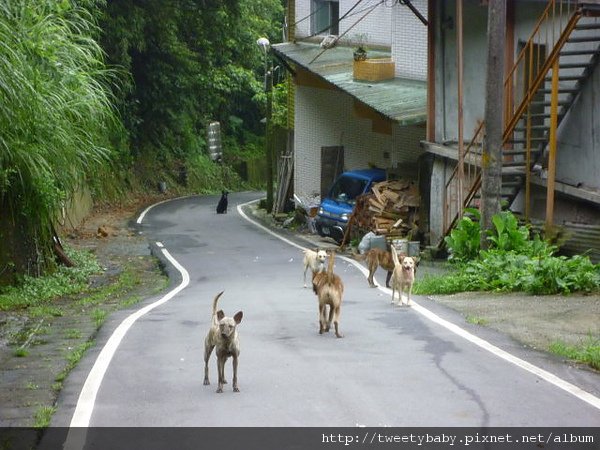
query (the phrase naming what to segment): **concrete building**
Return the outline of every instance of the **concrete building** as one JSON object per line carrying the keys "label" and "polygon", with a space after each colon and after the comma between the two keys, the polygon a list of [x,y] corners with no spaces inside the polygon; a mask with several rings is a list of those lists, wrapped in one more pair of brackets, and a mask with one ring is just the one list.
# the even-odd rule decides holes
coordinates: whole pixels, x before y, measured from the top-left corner
{"label": "concrete building", "polygon": [[[506,21],[504,105],[497,105],[504,110],[503,197],[513,210],[531,221],[557,225],[572,231],[567,249],[573,252],[590,251],[595,260],[600,258],[600,182],[600,68],[600,6],[597,2],[508,0]],[[478,184],[481,178],[480,158],[485,127],[484,120],[487,49],[487,1],[462,0],[464,27],[458,28],[457,0],[440,1],[429,0],[429,45],[431,72],[427,138],[424,143],[431,181],[429,227],[431,244],[440,242],[460,209],[459,198],[465,200],[463,205],[478,206]],[[457,190],[458,131],[461,125],[464,133],[465,169],[464,191],[460,197]],[[464,95],[462,105],[463,117],[459,117],[457,35],[463,35],[462,63]],[[552,92],[556,92],[556,127],[551,124]],[[557,89],[552,89],[553,66],[557,68]],[[548,145],[553,132],[556,137],[556,147]]]}
{"label": "concrete building", "polygon": [[[427,40],[426,27],[411,9],[397,1],[315,0],[297,0],[289,2],[295,13],[291,35],[287,42],[273,46],[273,53],[293,71],[294,85],[294,193],[301,198],[318,196],[328,187],[335,176],[344,170],[364,168],[371,166],[397,170],[417,177],[417,161],[424,152],[420,145],[425,136],[427,62],[426,58]],[[353,52],[359,45],[366,46],[368,54],[367,62],[354,63]],[[425,0],[413,1],[414,8],[427,9]]]}

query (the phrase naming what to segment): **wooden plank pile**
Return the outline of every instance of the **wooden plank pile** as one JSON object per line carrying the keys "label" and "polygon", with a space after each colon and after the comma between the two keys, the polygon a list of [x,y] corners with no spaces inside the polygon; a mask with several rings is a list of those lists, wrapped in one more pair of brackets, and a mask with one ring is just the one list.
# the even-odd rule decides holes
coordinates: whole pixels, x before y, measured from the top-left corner
{"label": "wooden plank pile", "polygon": [[419,213],[420,197],[418,187],[414,181],[400,179],[400,180],[386,181],[374,184],[370,193],[357,198],[354,214],[354,225],[361,230],[370,230],[379,235],[384,235],[388,237],[411,237],[417,233]]}

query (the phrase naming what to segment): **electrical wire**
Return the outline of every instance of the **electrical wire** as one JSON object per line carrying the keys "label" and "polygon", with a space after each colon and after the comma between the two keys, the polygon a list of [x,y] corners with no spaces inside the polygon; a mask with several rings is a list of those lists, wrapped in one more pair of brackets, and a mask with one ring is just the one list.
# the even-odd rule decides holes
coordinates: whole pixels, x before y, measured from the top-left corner
{"label": "electrical wire", "polygon": [[[364,1],[365,0],[357,0],[357,2],[341,17],[337,19],[337,23],[335,24],[339,26],[340,22],[346,18],[358,5]],[[328,30],[331,29],[334,24],[332,23],[327,26],[327,27],[312,34],[308,36],[304,37],[298,40],[305,40],[323,33]]]}
{"label": "electrical wire", "polygon": [[[325,48],[310,61],[309,65],[313,63],[317,59],[326,51],[331,48],[346,34],[355,26],[360,22],[368,15],[379,6],[384,3],[385,0],[381,0],[381,1],[371,7],[369,11],[368,11],[355,22],[343,33],[336,38],[335,43],[331,47]],[[358,4],[362,0],[359,0]]]}

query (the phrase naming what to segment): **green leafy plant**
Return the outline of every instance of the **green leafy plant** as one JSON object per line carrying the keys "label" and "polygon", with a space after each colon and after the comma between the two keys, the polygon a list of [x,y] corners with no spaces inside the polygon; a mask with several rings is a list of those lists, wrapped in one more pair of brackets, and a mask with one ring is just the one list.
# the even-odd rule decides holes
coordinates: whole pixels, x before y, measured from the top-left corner
{"label": "green leafy plant", "polygon": [[102,271],[94,255],[89,252],[74,250],[66,246],[65,250],[70,259],[75,263],[74,267],[60,266],[55,273],[42,277],[36,277],[24,276],[21,284],[16,286],[10,286],[0,290],[0,310],[12,310],[33,307],[41,307],[34,310],[34,315],[38,313],[45,313],[53,315],[59,315],[59,310],[43,305],[51,300],[64,295],[83,291],[87,288],[89,277],[93,274]]}
{"label": "green leafy plant", "polygon": [[509,211],[503,211],[491,217],[495,229],[489,231],[487,238],[492,244],[494,248],[504,251],[508,251],[512,250],[519,251],[526,247],[529,236],[529,231],[527,227],[519,225],[517,218]]}
{"label": "green leafy plant", "polygon": [[480,214],[478,210],[473,208],[469,208],[465,210],[465,214],[460,220],[456,227],[452,231],[450,235],[444,238],[450,252],[450,260],[455,261],[462,262],[476,258],[480,250],[480,239],[481,235],[480,226]]}

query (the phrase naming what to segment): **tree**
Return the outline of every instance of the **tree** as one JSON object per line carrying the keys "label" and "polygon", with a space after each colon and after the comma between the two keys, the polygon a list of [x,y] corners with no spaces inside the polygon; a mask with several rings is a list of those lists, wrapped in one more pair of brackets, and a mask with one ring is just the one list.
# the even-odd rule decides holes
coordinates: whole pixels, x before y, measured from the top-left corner
{"label": "tree", "polygon": [[108,85],[110,74],[105,68],[101,49],[94,39],[97,32],[90,10],[70,6],[69,2],[50,2],[19,0],[0,0],[0,243],[0,282],[12,282],[20,274],[37,275],[54,265],[53,221],[57,218],[64,199],[76,191],[95,170],[110,157],[106,144],[107,132],[114,118]]}
{"label": "tree", "polygon": [[116,91],[122,118],[130,136],[130,149],[135,159],[145,158],[168,167],[174,159],[184,160],[204,149],[204,136],[207,123],[214,120],[221,121],[224,134],[230,132],[230,117],[242,119],[246,130],[259,133],[263,102],[261,76],[262,64],[261,55],[255,44],[257,36],[264,35],[275,36],[284,13],[279,0],[136,0],[126,2],[109,0],[102,25],[104,33],[102,42],[110,63],[121,67],[131,76],[122,80],[122,89]]}

